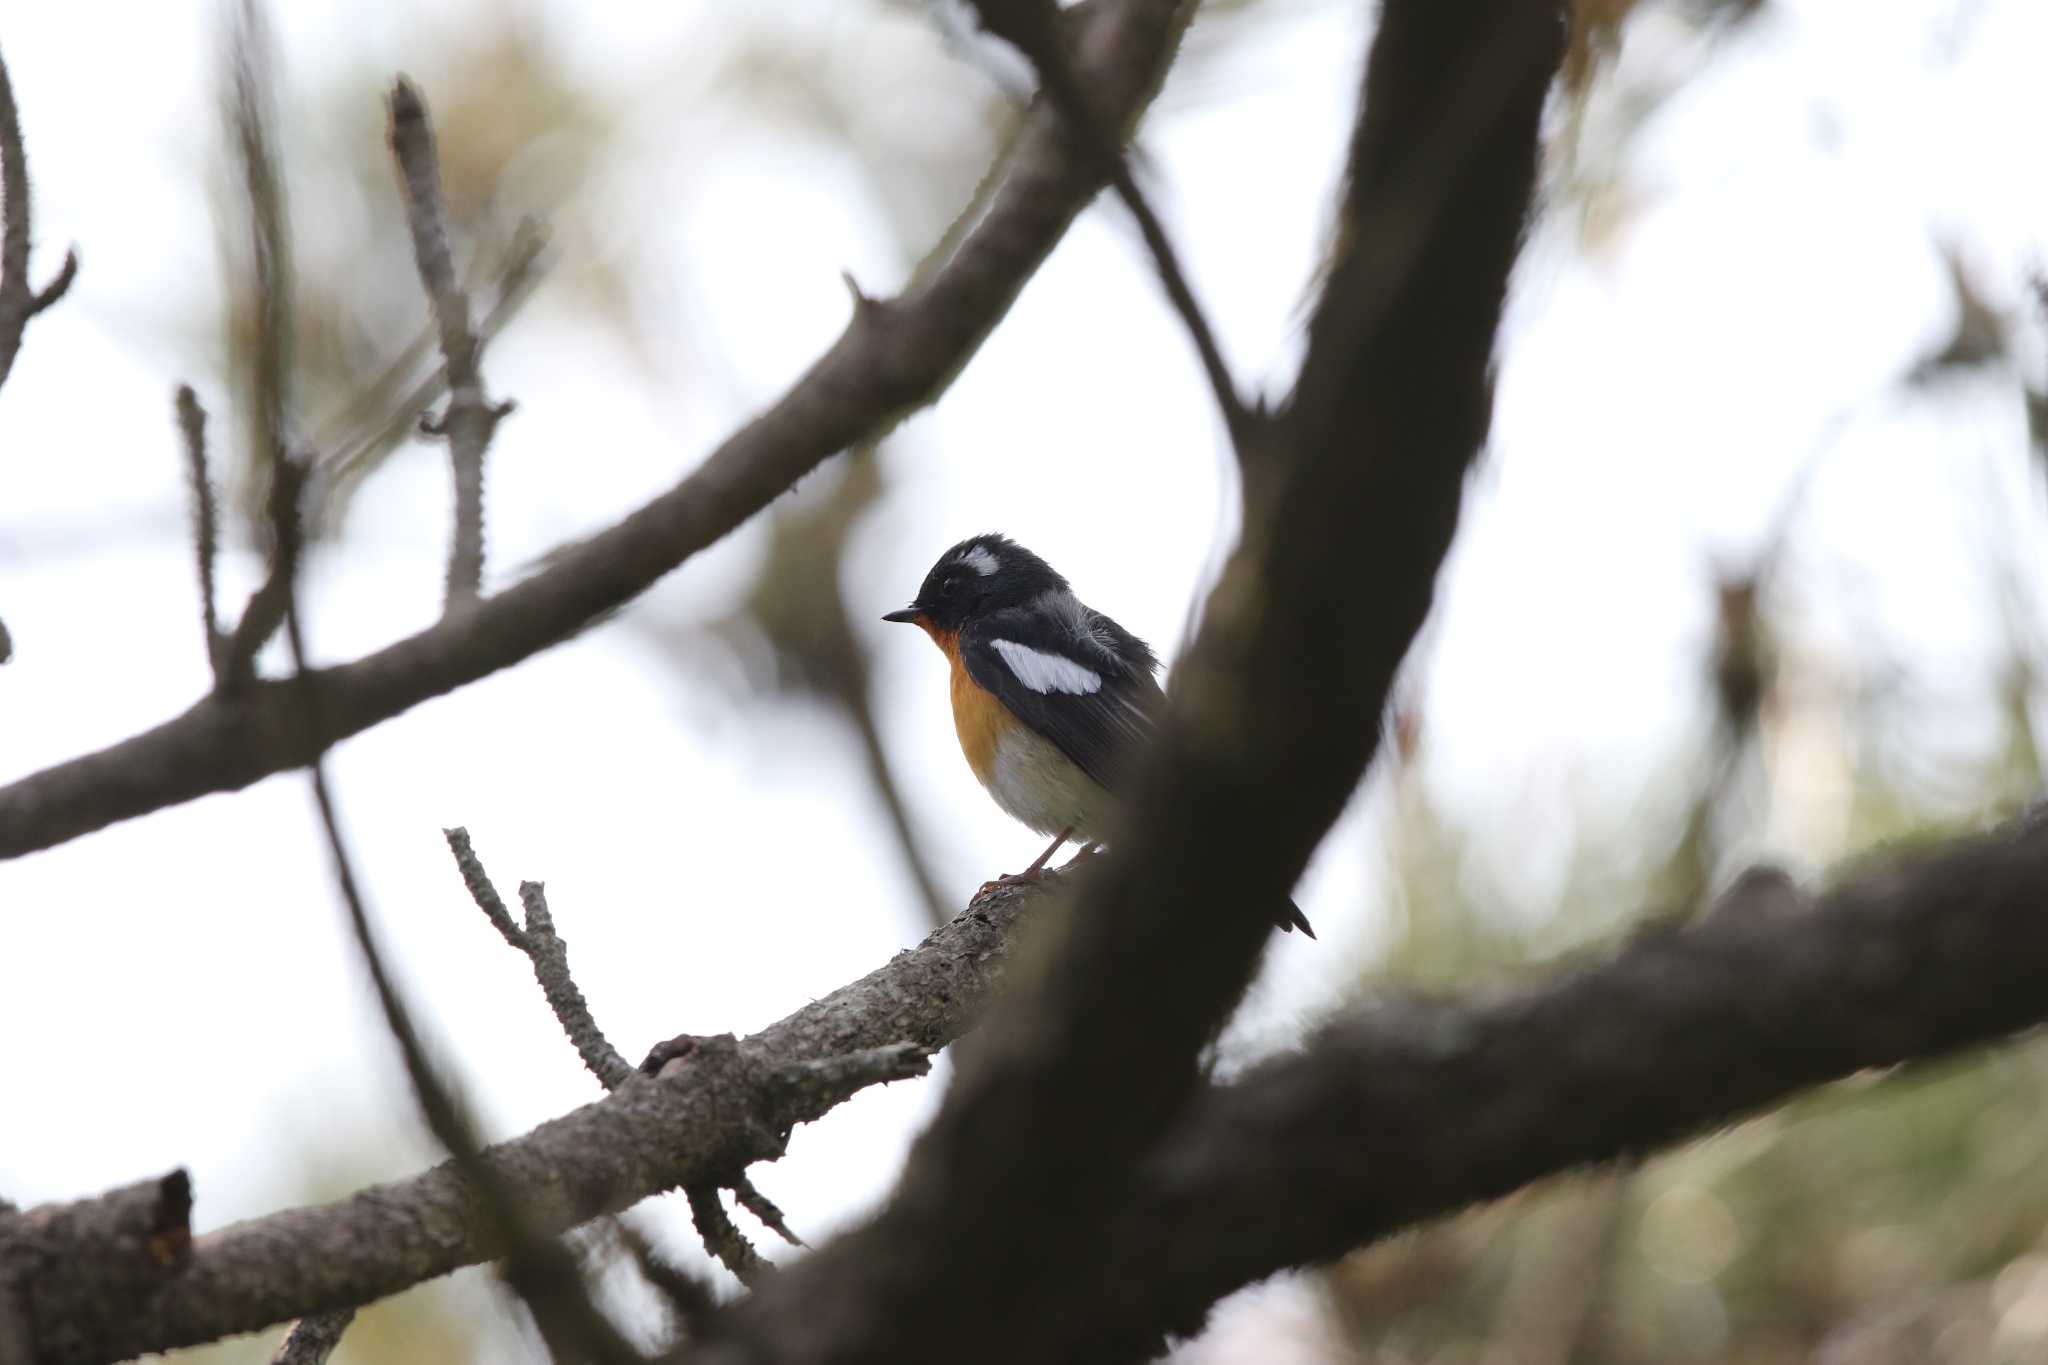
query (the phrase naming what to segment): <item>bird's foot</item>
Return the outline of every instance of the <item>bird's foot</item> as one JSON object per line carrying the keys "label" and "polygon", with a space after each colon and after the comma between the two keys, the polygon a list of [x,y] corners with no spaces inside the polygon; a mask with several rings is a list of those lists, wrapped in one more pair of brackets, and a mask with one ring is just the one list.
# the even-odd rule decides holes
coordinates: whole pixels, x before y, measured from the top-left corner
{"label": "bird's foot", "polygon": [[1048,874],[1045,868],[1035,868],[1014,874],[1005,874],[983,883],[972,898],[973,901],[980,901],[998,890],[1008,887],[1035,885],[1041,883]]}

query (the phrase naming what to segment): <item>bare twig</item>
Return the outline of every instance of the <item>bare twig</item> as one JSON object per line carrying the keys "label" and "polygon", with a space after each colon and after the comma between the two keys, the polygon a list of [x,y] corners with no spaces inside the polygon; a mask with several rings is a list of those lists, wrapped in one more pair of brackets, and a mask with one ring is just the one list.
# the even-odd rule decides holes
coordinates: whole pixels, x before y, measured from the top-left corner
{"label": "bare twig", "polygon": [[343,1308],[306,1316],[296,1321],[271,1359],[271,1365],[325,1365],[357,1313],[355,1308]]}
{"label": "bare twig", "polygon": [[775,1269],[758,1252],[732,1221],[721,1202],[719,1185],[715,1182],[702,1182],[685,1187],[684,1191],[692,1216],[693,1223],[706,1249],[749,1289],[758,1286]]}
{"label": "bare twig", "polygon": [[451,610],[474,603],[480,595],[484,555],[484,461],[496,424],[512,410],[509,403],[495,405],[487,400],[479,367],[480,342],[472,326],[469,301],[456,278],[434,135],[418,91],[403,75],[395,80],[389,98],[391,148],[400,168],[418,270],[436,321],[449,391],[448,411],[428,429],[448,439],[454,486],[454,524],[447,575],[446,608]]}
{"label": "bare twig", "polygon": [[523,929],[515,924],[476,856],[466,829],[458,827],[442,831],[473,900],[510,945],[527,957],[553,1013],[585,1065],[607,1090],[614,1090],[635,1072],[633,1066],[610,1044],[596,1022],[569,969],[566,944],[554,927],[541,882],[523,882],[519,888],[526,921]]}
{"label": "bare twig", "polygon": [[[1051,114],[1028,123],[1006,177],[975,224],[947,248],[944,261],[899,296],[857,312],[837,342],[776,404],[734,435],[674,487],[607,530],[563,551],[551,567],[434,626],[345,666],[314,672],[306,682],[322,692],[318,734],[295,724],[291,688],[255,681],[234,697],[210,697],[147,733],[0,787],[0,857],[14,856],[210,792],[234,790],[306,762],[310,753],[556,644],[620,605],[751,516],[832,454],[882,433],[945,389],[1101,181],[1093,160],[1080,158]],[[1087,79],[1122,124],[1148,99],[1190,13],[1184,0],[1096,0],[1085,7]]]}
{"label": "bare twig", "polygon": [[217,615],[216,564],[218,541],[218,503],[209,474],[206,441],[206,414],[190,385],[180,385],[176,395],[176,410],[183,441],[193,513],[196,563],[205,643],[209,663],[217,686],[221,678],[223,638]]}
{"label": "bare twig", "polygon": [[[607,1090],[615,1090],[636,1072],[600,1031],[568,966],[566,944],[555,929],[541,882],[523,882],[519,891],[525,914],[525,927],[515,924],[475,853],[466,828],[444,829],[444,836],[471,897],[510,945],[527,957],[556,1018],[586,1066]],[[739,1201],[773,1230],[794,1244],[802,1244],[788,1229],[776,1207],[755,1189],[743,1172],[736,1178],[699,1182],[687,1191],[707,1250],[745,1283],[751,1284],[767,1264],[725,1214],[717,1197],[722,1186],[732,1188]]]}
{"label": "bare twig", "polygon": [[76,249],[69,250],[57,275],[40,292],[31,287],[28,277],[32,239],[31,195],[25,148],[12,88],[4,61],[0,61],[0,385],[4,383],[16,358],[28,320],[63,298],[75,278],[78,264]]}
{"label": "bare twig", "polygon": [[789,1228],[780,1209],[752,1184],[745,1173],[727,1183],[727,1188],[731,1189],[740,1205],[745,1208],[758,1220],[792,1246],[802,1247],[807,1244]]}
{"label": "bare twig", "polygon": [[1118,131],[1081,78],[1069,54],[1064,20],[1054,0],[971,0],[987,28],[1019,49],[1038,71],[1041,86],[1086,154],[1094,158],[1136,223],[1166,296],[1188,332],[1240,460],[1248,455],[1252,435],[1251,417],[1210,325],[1194,293],[1169,234],[1137,182],[1122,147],[1127,135]]}

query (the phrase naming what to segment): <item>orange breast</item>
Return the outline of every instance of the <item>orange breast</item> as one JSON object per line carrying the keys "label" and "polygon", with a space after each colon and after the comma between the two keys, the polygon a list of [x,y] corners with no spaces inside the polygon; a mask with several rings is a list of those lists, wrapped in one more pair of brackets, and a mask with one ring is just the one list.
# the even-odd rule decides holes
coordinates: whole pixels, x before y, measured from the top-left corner
{"label": "orange breast", "polygon": [[961,659],[957,632],[944,632],[927,628],[928,633],[945,654],[950,666],[950,693],[957,734],[970,767],[985,787],[991,784],[998,741],[1008,728],[1017,723],[1013,715],[990,693],[972,680]]}

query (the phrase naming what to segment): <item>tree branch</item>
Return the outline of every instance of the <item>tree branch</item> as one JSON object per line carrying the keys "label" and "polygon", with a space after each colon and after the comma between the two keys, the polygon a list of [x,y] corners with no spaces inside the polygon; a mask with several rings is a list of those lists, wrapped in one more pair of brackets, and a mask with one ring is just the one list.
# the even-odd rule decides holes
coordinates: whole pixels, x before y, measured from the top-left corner
{"label": "tree branch", "polygon": [[1324,1263],[1396,1230],[1580,1166],[1640,1157],[1823,1084],[1871,1069],[1936,1059],[2048,1023],[2047,819],[2041,809],[1996,831],[1927,853],[1880,861],[1817,896],[1801,895],[1780,873],[1747,873],[1713,911],[1686,926],[1642,929],[1609,957],[1461,1000],[1387,994],[1343,1014],[1303,1047],[1204,1094],[1145,1164],[1135,1192],[1070,1301],[1045,1306],[1077,1334],[1046,1358],[1081,1363],[1126,1360],[1166,1332],[1191,1333],[1222,1295],[1287,1267]]}
{"label": "tree branch", "polygon": [[[1012,170],[983,217],[948,249],[943,262],[894,300],[873,300],[856,310],[840,338],[776,404],[734,435],[681,482],[613,527],[564,551],[552,567],[435,626],[344,666],[313,671],[304,684],[320,692],[319,732],[305,735],[290,719],[296,704],[283,684],[255,681],[232,698],[209,696],[181,715],[131,739],[0,787],[0,857],[15,856],[205,794],[239,789],[275,772],[297,767],[331,744],[556,644],[624,603],[747,519],[833,453],[877,436],[946,388],[1101,182],[1092,160],[1076,154],[1049,112],[1020,136]],[[1105,110],[1131,115],[1149,99],[1169,61],[1191,8],[1184,0],[1098,0],[1086,23],[1084,71]]]}
{"label": "tree branch", "polygon": [[520,893],[526,920],[523,928],[514,922],[474,851],[466,828],[444,829],[444,837],[471,897],[507,943],[527,957],[551,1009],[583,1063],[607,1090],[614,1090],[634,1073],[634,1067],[613,1047],[595,1021],[569,969],[566,944],[554,927],[541,882],[521,882]]}
{"label": "tree branch", "polygon": [[78,263],[75,249],[68,251],[57,276],[39,292],[30,285],[28,277],[32,239],[31,193],[24,142],[10,80],[4,61],[0,61],[0,385],[4,385],[16,358],[29,320],[61,299],[75,279]]}
{"label": "tree branch", "polygon": [[1538,118],[1562,41],[1558,10],[1517,0],[1388,0],[1369,64],[1336,260],[1316,311],[1301,383],[1262,457],[1266,483],[1192,647],[1181,659],[1153,750],[1135,772],[1109,851],[1082,870],[1067,931],[1005,1003],[914,1151],[893,1201],[874,1222],[821,1250],[717,1318],[699,1359],[719,1362],[1012,1361],[1059,1359],[1060,1311],[1097,1233],[1124,1198],[1132,1172],[1197,1086],[1196,1056],[1243,991],[1279,904],[1365,770],[1397,668],[1426,615],[1467,470],[1490,417],[1487,361],[1535,174]]}
{"label": "tree branch", "polygon": [[[922,1072],[925,1057],[968,1029],[1004,970],[1023,917],[1052,911],[1041,890],[1007,889],[993,894],[881,968],[743,1040],[709,1037],[657,1077],[635,1076],[608,1096],[482,1153],[537,1230],[556,1233],[676,1186],[727,1181],[752,1163],[780,1156],[792,1125],[815,1120],[863,1087]],[[452,1160],[414,1177],[367,1190],[335,1203],[283,1212],[223,1229],[194,1242],[189,1259],[158,1282],[109,1291],[107,1269],[90,1256],[51,1260],[18,1287],[24,1312],[41,1350],[37,1365],[80,1365],[197,1343],[336,1308],[362,1304],[503,1253],[476,1191]]]}

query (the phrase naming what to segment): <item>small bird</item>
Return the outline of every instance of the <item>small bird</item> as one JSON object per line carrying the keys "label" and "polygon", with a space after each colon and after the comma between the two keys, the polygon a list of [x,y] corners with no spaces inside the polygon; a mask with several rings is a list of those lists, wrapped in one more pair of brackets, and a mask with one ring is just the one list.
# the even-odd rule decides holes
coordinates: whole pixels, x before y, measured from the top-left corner
{"label": "small bird", "polygon": [[[940,556],[910,606],[885,614],[884,620],[918,625],[944,653],[951,667],[950,691],[956,731],[970,769],[1004,811],[1054,841],[1023,872],[997,879],[1002,882],[1036,881],[1050,858],[1071,839],[1083,845],[1075,861],[1089,854],[1131,759],[1150,737],[1165,697],[1155,677],[1159,660],[1146,643],[1075,597],[1066,580],[1038,556],[998,533],[964,539]],[[1316,937],[1308,921],[1290,899],[1277,914],[1278,927]]]}

